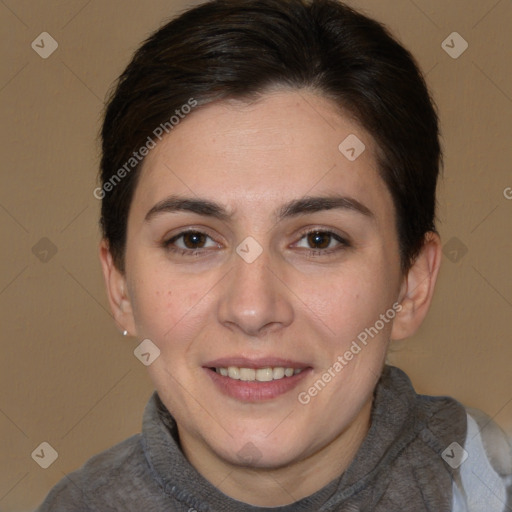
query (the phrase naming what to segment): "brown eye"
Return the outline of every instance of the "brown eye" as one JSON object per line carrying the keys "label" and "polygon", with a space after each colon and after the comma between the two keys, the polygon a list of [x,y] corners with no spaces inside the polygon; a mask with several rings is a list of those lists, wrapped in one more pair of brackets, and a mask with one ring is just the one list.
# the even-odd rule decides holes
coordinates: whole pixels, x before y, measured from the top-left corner
{"label": "brown eye", "polygon": [[163,242],[162,244],[165,249],[185,256],[188,255],[194,255],[196,256],[205,251],[220,247],[208,234],[199,231],[189,230],[180,233],[170,239]]}
{"label": "brown eye", "polygon": [[295,246],[304,250],[305,248],[307,254],[315,257],[332,255],[341,250],[351,247],[349,241],[334,232],[328,230],[315,229],[303,233],[302,236]]}
{"label": "brown eye", "polygon": [[183,241],[184,246],[189,249],[195,249],[204,247],[207,237],[204,233],[198,232],[188,232],[182,235]]}
{"label": "brown eye", "polygon": [[314,231],[307,234],[307,241],[311,248],[319,249],[323,249],[328,248],[330,244],[332,239],[332,234],[325,232],[318,231]]}

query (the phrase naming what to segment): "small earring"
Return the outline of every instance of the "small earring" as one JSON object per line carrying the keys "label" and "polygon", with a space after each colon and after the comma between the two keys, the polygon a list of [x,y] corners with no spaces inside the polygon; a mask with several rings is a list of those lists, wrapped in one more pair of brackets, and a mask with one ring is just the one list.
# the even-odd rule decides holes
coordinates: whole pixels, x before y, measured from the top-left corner
{"label": "small earring", "polygon": [[128,332],[129,331],[125,330],[122,332],[123,336],[127,336]]}

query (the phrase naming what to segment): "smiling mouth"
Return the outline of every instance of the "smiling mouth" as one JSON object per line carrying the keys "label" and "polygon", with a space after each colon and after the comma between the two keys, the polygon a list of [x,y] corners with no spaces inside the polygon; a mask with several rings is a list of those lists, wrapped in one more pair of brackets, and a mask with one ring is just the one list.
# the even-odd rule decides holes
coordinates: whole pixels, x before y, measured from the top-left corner
{"label": "smiling mouth", "polygon": [[260,382],[267,382],[285,379],[301,373],[304,368],[281,367],[279,366],[273,367],[251,368],[232,366],[227,367],[213,367],[209,369],[224,377],[234,380],[238,380],[247,382],[251,382],[255,381]]}
{"label": "smiling mouth", "polygon": [[284,359],[271,357],[267,358],[255,358],[231,357],[209,362],[203,367],[218,390],[223,394],[238,401],[256,403],[275,399],[290,392],[313,371],[312,367],[306,364]]}

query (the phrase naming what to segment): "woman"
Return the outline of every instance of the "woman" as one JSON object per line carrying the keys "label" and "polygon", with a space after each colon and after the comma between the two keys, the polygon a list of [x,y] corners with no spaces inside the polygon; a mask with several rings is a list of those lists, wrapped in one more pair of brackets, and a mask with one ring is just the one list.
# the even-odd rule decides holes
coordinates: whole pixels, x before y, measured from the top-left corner
{"label": "woman", "polygon": [[107,106],[102,133],[101,185],[94,194],[102,200],[102,239],[100,255],[112,312],[121,331],[142,341],[136,352],[147,367],[156,390],[145,410],[143,432],[100,454],[55,487],[39,510],[97,510],[256,511],[271,508],[281,511],[507,510],[510,505],[510,446],[495,426],[450,398],[417,396],[403,371],[384,365],[389,341],[413,336],[429,310],[441,259],[441,244],[435,228],[435,191],[441,156],[437,117],[424,82],[412,57],[377,23],[331,0],[237,0],[209,2],[190,10],[161,28],[142,45],[123,74]]}

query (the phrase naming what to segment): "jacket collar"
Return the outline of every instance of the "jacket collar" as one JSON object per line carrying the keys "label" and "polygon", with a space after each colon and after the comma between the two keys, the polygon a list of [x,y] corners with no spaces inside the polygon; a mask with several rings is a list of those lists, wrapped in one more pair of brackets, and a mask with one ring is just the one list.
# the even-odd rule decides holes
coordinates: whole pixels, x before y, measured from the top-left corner
{"label": "jacket collar", "polygon": [[[445,510],[451,500],[451,471],[440,457],[441,452],[454,440],[463,445],[466,433],[465,412],[462,406],[452,399],[445,397],[436,398],[417,395],[407,375],[399,369],[391,366],[385,366],[375,390],[369,431],[354,459],[343,475],[313,495],[288,506],[272,508],[273,512],[289,512],[312,510],[330,511],[339,510],[341,506],[364,506],[364,510],[381,510],[375,506],[388,495],[400,500],[414,494],[411,490],[411,483],[426,487],[419,489],[420,501],[410,500],[402,505],[402,511]],[[155,478],[166,493],[199,512],[218,511],[248,512],[269,511],[269,509],[247,505],[227,497],[197,472],[186,459],[179,447],[179,439],[176,423],[155,391],[147,404],[144,415],[142,440],[145,454]],[[424,502],[420,492],[432,497],[430,505]],[[421,461],[417,471],[410,465],[413,460]]]}

